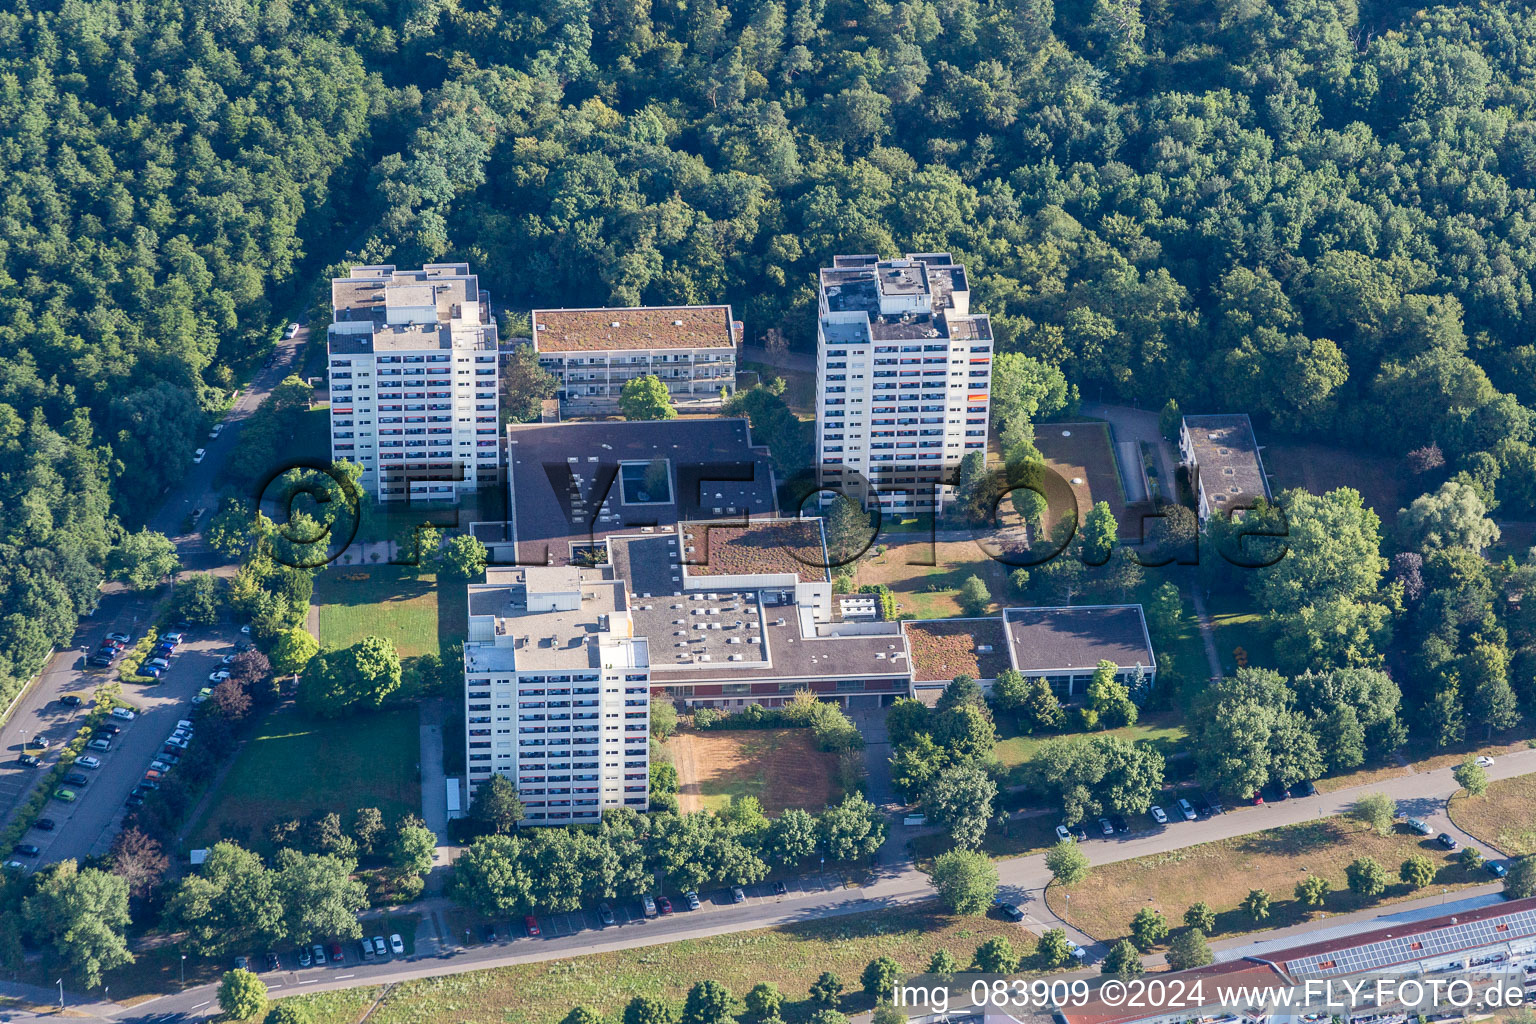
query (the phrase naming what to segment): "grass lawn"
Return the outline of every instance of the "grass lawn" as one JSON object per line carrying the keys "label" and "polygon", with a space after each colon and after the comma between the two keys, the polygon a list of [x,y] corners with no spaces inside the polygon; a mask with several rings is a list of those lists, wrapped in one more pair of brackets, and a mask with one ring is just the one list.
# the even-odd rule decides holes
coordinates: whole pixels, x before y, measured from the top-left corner
{"label": "grass lawn", "polygon": [[[1340,816],[1246,835],[1151,856],[1094,867],[1086,881],[1066,888],[1053,884],[1047,891],[1048,904],[1060,915],[1065,909],[1065,893],[1071,893],[1070,923],[1098,939],[1111,942],[1128,934],[1131,918],[1144,906],[1161,911],[1171,924],[1179,925],[1190,904],[1203,899],[1218,913],[1214,935],[1228,935],[1301,923],[1319,912],[1334,914],[1426,894],[1397,881],[1398,868],[1413,853],[1426,854],[1439,870],[1432,888],[1456,888],[1490,881],[1483,870],[1467,871],[1431,839],[1407,832],[1405,827],[1384,838]],[[1357,897],[1345,887],[1345,866],[1364,855],[1376,858],[1393,882],[1378,899]],[[1304,907],[1293,896],[1295,884],[1313,873],[1327,878],[1335,888],[1321,908]],[[1270,917],[1258,923],[1238,906],[1251,889],[1267,889],[1272,899]]]}
{"label": "grass lawn", "polygon": [[[1183,749],[1188,739],[1188,733],[1181,712],[1167,711],[1142,716],[1135,725],[1093,733],[1064,734],[1086,736],[1113,734],[1135,742],[1151,742],[1166,758]],[[1009,782],[1015,785],[1022,784],[1021,770],[1044,743],[1058,734],[1019,735],[1005,716],[999,716],[999,741],[994,749],[998,759],[1011,770]]]}
{"label": "grass lawn", "polygon": [[768,815],[776,815],[789,806],[818,811],[841,797],[835,780],[837,755],[818,750],[812,730],[804,728],[706,731],[681,730],[668,741],[667,754],[679,771],[679,800],[682,811],[724,809],[736,795],[757,797]]}
{"label": "grass lawn", "polygon": [[290,710],[270,714],[240,753],[204,817],[192,833],[191,847],[204,846],[225,837],[267,853],[266,828],[275,821],[303,818],[335,810],[347,821],[358,807],[377,806],[388,823],[406,812],[420,812],[421,793],[416,767],[420,749],[418,711],[413,707],[356,716],[338,721],[312,720]]}
{"label": "grass lawn", "polygon": [[410,567],[388,565],[353,568],[333,565],[315,577],[314,600],[319,609],[319,641],[323,647],[345,648],[372,634],[392,639],[402,660],[439,650],[438,586],[434,575],[418,577]]}
{"label": "grass lawn", "polygon": [[959,588],[967,578],[975,574],[984,581],[993,598],[986,612],[991,614],[1010,602],[1008,576],[1014,567],[990,557],[973,541],[933,542],[931,535],[917,534],[882,535],[877,542],[887,545],[885,553],[880,555],[869,554],[857,563],[856,583],[860,585],[884,583],[894,592],[899,614],[909,614],[918,619],[951,618],[966,615],[958,600]]}
{"label": "grass lawn", "polygon": [[1461,790],[1450,801],[1449,814],[1458,827],[1508,855],[1518,856],[1536,853],[1536,773],[1493,782],[1483,796],[1474,797]]}
{"label": "grass lawn", "polygon": [[[310,1024],[357,1024],[367,1009],[384,989],[376,986],[364,986],[356,988],[336,990],[295,997],[308,1009]],[[264,1019],[264,1013],[250,1019],[253,1023]],[[277,1000],[273,999],[269,1004],[269,1009]]]}
{"label": "grass lawn", "polygon": [[[639,994],[661,996],[680,1009],[688,987],[702,979],[718,980],[738,999],[760,981],[773,981],[787,997],[781,1016],[791,1024],[807,1020],[814,1011],[806,990],[823,970],[838,974],[845,986],[842,1009],[847,1013],[867,1009],[870,1001],[859,991],[859,976],[869,961],[884,954],[895,958],[904,973],[921,971],[938,948],[946,948],[962,963],[970,963],[977,946],[996,935],[1007,935],[1018,949],[1032,951],[1033,938],[1018,925],[988,918],[953,918],[932,907],[917,907],[824,919],[786,926],[401,983],[391,988],[369,1020],[370,1024],[422,1024],[439,1021],[479,1024],[556,1024],[576,1005],[584,1005],[615,1021],[626,1003]],[[339,1018],[316,1016],[317,1024],[339,1024]]]}
{"label": "grass lawn", "polygon": [[1275,638],[1273,626],[1262,609],[1256,608],[1245,593],[1215,592],[1207,602],[1215,632],[1215,644],[1225,672],[1229,674],[1236,669],[1236,649],[1240,647],[1246,652],[1248,666],[1276,668]]}

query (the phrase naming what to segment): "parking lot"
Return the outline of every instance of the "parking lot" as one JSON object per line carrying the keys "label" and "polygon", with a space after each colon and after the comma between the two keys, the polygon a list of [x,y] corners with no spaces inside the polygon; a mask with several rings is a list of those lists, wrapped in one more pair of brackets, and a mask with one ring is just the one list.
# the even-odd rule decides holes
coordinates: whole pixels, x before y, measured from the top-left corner
{"label": "parking lot", "polygon": [[[123,700],[138,710],[134,721],[114,721],[120,729],[107,751],[88,749],[84,752],[101,760],[99,769],[78,769],[87,781],[82,785],[64,785],[77,795],[73,802],[50,799],[40,816],[56,823],[52,831],[31,828],[21,842],[40,848],[36,858],[17,858],[28,868],[69,858],[79,859],[108,852],[125,810],[125,802],[181,719],[192,718],[192,698],[205,686],[222,656],[235,651],[235,640],[201,631],[188,633],[188,638],[176,651],[162,680],[156,685],[123,687]],[[90,690],[98,681],[92,672],[73,692],[82,692],[85,702],[53,726],[61,741],[73,736],[90,706]],[[11,757],[0,782],[16,785],[12,777],[22,772],[31,773],[25,784],[34,785],[57,759],[57,742],[43,769],[24,769]],[[47,707],[62,708],[55,699]]]}

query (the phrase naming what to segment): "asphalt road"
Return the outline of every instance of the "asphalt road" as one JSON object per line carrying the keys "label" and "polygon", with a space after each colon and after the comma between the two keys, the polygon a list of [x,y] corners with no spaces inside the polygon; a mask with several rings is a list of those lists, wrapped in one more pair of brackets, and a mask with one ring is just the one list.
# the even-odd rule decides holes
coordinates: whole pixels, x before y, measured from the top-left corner
{"label": "asphalt road", "polygon": [[[927,876],[906,864],[880,869],[871,885],[834,889],[805,887],[784,897],[754,898],[744,905],[708,905],[700,912],[680,911],[666,919],[624,921],[606,929],[553,930],[543,917],[543,936],[463,949],[448,945],[439,953],[377,963],[348,963],[265,975],[278,994],[384,984],[514,964],[665,943],[894,907],[933,898]],[[1497,860],[1504,856],[1456,829],[1445,814],[1446,800],[1458,790],[1449,767],[1317,796],[1231,811],[1194,822],[1176,822],[1160,829],[1111,838],[1088,840],[1083,846],[1093,864],[1106,864],[1341,813],[1365,793],[1384,792],[1396,799],[1404,815],[1422,818],[1437,832],[1445,831]],[[1021,905],[1038,929],[1062,924],[1043,904],[1042,891],[1050,879],[1042,854],[998,861],[1003,897]],[[216,1015],[215,985],[205,985],[126,1008],[99,1007],[102,1014],[116,1020],[161,1024]],[[1536,749],[1500,756],[1488,773],[1493,780],[1536,771]],[[1103,948],[1067,925],[1070,936],[1090,950],[1090,964],[1104,954]],[[1402,912],[1401,904],[1381,908],[1382,915]],[[1329,928],[1338,922],[1330,917],[1316,926]]]}
{"label": "asphalt road", "polygon": [[[58,701],[64,694],[77,693],[88,701],[94,688],[116,677],[116,670],[85,670],[82,656],[96,647],[108,632],[122,631],[137,639],[152,620],[156,594],[133,594],[114,584],[105,588],[101,604],[92,615],[81,620],[71,648],[57,652],[18,701],[0,733],[6,753],[0,767],[0,826],[4,825],[56,761],[63,742],[73,736],[86,709],[69,709]],[[168,681],[156,686],[123,685],[124,701],[148,709],[151,721],[130,725],[122,748],[110,753],[72,810],[54,801],[44,815],[59,822],[59,830],[49,835],[33,829],[25,840],[44,848],[39,864],[104,848],[101,831],[113,824],[100,791],[116,795],[115,810],[148,765],[148,750],[171,731],[161,725],[188,716],[190,698],[206,683],[207,669],[195,677],[204,681],[192,686],[192,669],[207,662],[204,652],[213,648],[193,643],[191,652],[177,654]],[[220,556],[205,547],[200,532],[182,534],[184,516],[200,506],[212,512],[217,492],[214,485],[219,467],[237,440],[244,423],[277,384],[296,367],[309,331],[305,328],[293,339],[285,339],[232,406],[219,439],[201,441],[208,451],[201,464],[190,464],[186,476],[166,494],[148,526],[175,540],[185,571],[233,571]],[[41,735],[52,740],[41,769],[24,768],[15,759]],[[138,727],[153,725],[156,737],[139,739],[150,730]]]}

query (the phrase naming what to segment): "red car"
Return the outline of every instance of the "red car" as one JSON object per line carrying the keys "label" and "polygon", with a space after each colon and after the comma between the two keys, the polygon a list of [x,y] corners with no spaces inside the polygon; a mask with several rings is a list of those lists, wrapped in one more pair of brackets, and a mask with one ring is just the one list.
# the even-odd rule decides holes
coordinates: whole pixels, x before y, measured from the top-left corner
{"label": "red car", "polygon": [[535,918],[532,914],[525,917],[525,926],[526,932],[529,937],[537,937],[542,934]]}
{"label": "red car", "polygon": [[673,914],[673,907],[669,899],[665,897],[659,897],[656,901],[659,913],[663,916]]}
{"label": "red car", "polygon": [[344,959],[342,948],[338,942],[333,942],[328,946],[331,962],[342,962]]}
{"label": "red car", "polygon": [[1256,806],[1265,804],[1264,798],[1260,792],[1255,791],[1252,796],[1252,804]]}

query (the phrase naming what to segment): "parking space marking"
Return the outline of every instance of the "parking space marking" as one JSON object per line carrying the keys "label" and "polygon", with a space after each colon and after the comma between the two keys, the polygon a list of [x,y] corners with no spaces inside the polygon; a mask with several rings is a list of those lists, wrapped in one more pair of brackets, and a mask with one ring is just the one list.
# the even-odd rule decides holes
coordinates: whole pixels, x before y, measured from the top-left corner
{"label": "parking space marking", "polygon": [[213,1000],[207,1000],[194,1006],[193,1009],[199,1009],[210,1004]]}

